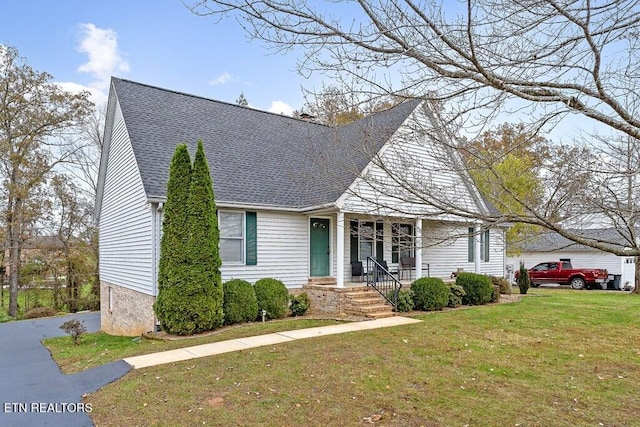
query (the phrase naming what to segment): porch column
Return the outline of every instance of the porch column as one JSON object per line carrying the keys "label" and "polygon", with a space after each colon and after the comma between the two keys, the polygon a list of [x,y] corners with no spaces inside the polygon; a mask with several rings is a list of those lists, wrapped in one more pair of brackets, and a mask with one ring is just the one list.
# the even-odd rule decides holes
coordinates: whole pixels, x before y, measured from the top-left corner
{"label": "porch column", "polygon": [[344,287],[344,249],[345,243],[344,220],[344,212],[337,212],[336,229],[336,285],[340,288]]}
{"label": "porch column", "polygon": [[422,277],[422,219],[418,217],[415,221],[415,260],[416,280]]}
{"label": "porch column", "polygon": [[481,272],[481,226],[480,224],[475,224],[474,229],[474,272],[480,274]]}

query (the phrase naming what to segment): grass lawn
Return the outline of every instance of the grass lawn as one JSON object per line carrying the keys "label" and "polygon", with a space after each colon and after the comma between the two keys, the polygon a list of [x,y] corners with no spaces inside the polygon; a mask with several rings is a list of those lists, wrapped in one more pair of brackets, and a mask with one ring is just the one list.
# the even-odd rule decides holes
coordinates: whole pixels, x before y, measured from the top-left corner
{"label": "grass lawn", "polygon": [[331,325],[341,323],[334,320],[306,319],[289,318],[263,323],[253,323],[222,328],[208,335],[171,341],[117,336],[112,336],[101,332],[86,334],[82,336],[82,344],[78,346],[73,343],[70,336],[65,336],[47,339],[42,342],[50,351],[53,358],[65,374],[71,374],[128,357],[184,347],[283,331]]}
{"label": "grass lawn", "polygon": [[181,425],[340,426],[383,425],[416,426],[608,426],[637,425],[640,411],[640,297],[614,292],[547,290],[535,289],[520,302],[425,314],[419,324],[303,340],[133,371],[120,380],[87,397],[93,408],[92,417],[97,426],[134,425]]}

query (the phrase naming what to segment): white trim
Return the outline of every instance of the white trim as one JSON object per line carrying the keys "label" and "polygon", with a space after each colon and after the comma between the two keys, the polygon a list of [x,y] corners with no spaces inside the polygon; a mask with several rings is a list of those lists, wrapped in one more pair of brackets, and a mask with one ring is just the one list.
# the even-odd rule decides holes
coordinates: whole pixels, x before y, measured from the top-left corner
{"label": "white trim", "polygon": [[[242,233],[241,242],[241,261],[223,261],[221,250],[220,253],[220,258],[224,265],[246,265],[246,238],[247,240],[246,231],[246,211],[234,210],[218,209],[217,217],[219,229],[220,227],[220,213],[233,213],[235,214],[240,213],[242,216],[242,220],[241,229]],[[228,237],[224,239],[239,240],[237,237],[229,238]],[[222,240],[223,238],[220,232],[219,240]]]}
{"label": "white trim", "polygon": [[[414,242],[415,254],[415,260],[416,280],[422,278],[422,264],[423,260],[422,245],[422,218],[416,218],[414,226],[414,232],[415,238]],[[400,262],[400,258],[398,261]]]}
{"label": "white trim", "polygon": [[345,241],[345,220],[343,211],[336,214],[336,285],[340,288],[344,287],[344,263]]}
{"label": "white trim", "polygon": [[481,252],[483,249],[481,245],[481,236],[482,230],[480,224],[476,224],[474,227],[474,267],[475,273],[480,274],[481,272]]}
{"label": "white trim", "polygon": [[153,264],[152,273],[152,277],[151,296],[158,296],[158,276],[160,252],[160,245],[162,233],[162,214],[158,204],[151,204],[151,216],[152,220],[151,231],[151,248],[152,252],[151,256]]}
{"label": "white trim", "polygon": [[[252,211],[280,211],[313,215],[314,211],[325,210],[335,210],[336,206],[334,202],[310,207],[291,207],[272,205],[263,205],[235,202],[231,202],[216,200],[216,206],[219,208]],[[149,203],[162,203],[166,202],[166,197],[163,197],[155,195],[148,195],[147,198]]]}

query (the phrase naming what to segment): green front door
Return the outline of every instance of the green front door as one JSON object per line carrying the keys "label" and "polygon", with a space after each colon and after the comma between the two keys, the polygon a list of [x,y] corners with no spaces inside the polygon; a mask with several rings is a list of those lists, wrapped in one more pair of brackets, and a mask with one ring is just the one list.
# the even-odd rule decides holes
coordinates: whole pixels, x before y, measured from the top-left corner
{"label": "green front door", "polygon": [[310,276],[329,276],[330,272],[330,230],[329,225],[330,223],[328,219],[310,218]]}

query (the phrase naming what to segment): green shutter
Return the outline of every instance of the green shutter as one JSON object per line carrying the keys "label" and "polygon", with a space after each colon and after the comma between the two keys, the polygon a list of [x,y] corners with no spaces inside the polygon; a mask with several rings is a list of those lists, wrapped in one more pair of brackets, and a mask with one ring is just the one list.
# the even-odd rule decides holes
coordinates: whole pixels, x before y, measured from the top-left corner
{"label": "green shutter", "polygon": [[394,223],[392,225],[392,263],[398,263],[399,261],[399,228],[400,224]]}
{"label": "green shutter", "polygon": [[468,230],[469,234],[468,243],[468,261],[470,262],[474,262],[474,248],[475,244],[474,239],[474,228],[469,226]]}
{"label": "green shutter", "polygon": [[485,262],[489,262],[490,247],[490,241],[489,230],[485,230],[484,245],[484,260]]}
{"label": "green shutter", "polygon": [[375,227],[376,229],[376,259],[381,262],[384,258],[384,249],[383,234],[383,230],[384,224],[381,222],[377,222]]}
{"label": "green shutter", "polygon": [[256,212],[246,212],[246,259],[246,265],[257,265],[257,216]]}
{"label": "green shutter", "polygon": [[350,258],[351,262],[360,260],[358,255],[359,251],[358,244],[358,220],[350,220]]}

